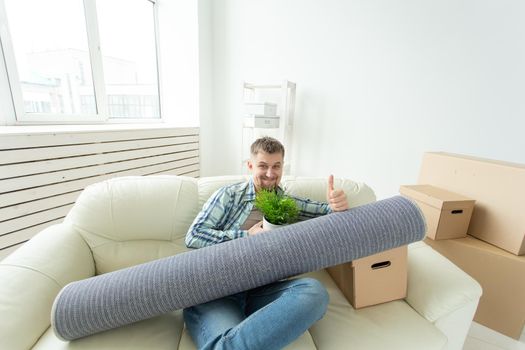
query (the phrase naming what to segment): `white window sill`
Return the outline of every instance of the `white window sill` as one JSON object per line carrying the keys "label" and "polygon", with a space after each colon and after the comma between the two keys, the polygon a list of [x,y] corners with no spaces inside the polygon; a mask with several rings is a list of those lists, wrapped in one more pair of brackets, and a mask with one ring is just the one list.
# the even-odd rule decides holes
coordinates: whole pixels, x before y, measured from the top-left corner
{"label": "white window sill", "polygon": [[171,129],[199,128],[197,126],[184,126],[167,123],[151,123],[118,124],[97,124],[83,125],[79,124],[61,125],[24,125],[4,126],[0,126],[0,135],[18,135],[37,134],[80,133],[116,131],[137,130]]}

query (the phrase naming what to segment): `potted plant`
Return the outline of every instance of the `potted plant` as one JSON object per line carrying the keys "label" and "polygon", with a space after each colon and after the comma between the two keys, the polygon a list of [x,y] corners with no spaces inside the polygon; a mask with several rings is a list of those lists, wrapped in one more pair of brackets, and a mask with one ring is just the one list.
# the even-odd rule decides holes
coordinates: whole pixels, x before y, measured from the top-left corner
{"label": "potted plant", "polygon": [[272,229],[282,225],[290,224],[296,221],[299,214],[299,210],[294,199],[281,193],[279,193],[273,190],[262,189],[257,192],[255,202],[255,207],[259,209],[263,215],[263,228],[266,230]]}

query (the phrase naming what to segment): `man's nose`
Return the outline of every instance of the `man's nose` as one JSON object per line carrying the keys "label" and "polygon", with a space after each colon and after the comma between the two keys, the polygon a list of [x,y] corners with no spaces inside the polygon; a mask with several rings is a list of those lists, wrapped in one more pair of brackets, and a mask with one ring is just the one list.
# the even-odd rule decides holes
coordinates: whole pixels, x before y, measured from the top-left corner
{"label": "man's nose", "polygon": [[274,170],[270,168],[269,168],[266,173],[266,177],[270,177],[269,178],[273,177],[274,173]]}

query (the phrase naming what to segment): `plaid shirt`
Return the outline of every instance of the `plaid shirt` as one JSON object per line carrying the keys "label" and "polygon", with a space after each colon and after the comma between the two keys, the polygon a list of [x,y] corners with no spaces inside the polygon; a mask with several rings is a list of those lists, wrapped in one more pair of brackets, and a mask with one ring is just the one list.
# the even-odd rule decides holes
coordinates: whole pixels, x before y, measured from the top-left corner
{"label": "plaid shirt", "polygon": [[[188,247],[199,248],[246,236],[248,235],[248,231],[241,229],[242,224],[246,221],[253,208],[255,197],[255,188],[252,178],[247,182],[239,183],[222,187],[213,194],[204,205],[202,210],[197,216],[187,232],[185,242]],[[300,212],[299,214],[301,219],[307,219],[327,214],[332,212],[328,204],[288,195],[295,200],[298,205]],[[279,186],[278,191],[282,193],[284,192]]]}

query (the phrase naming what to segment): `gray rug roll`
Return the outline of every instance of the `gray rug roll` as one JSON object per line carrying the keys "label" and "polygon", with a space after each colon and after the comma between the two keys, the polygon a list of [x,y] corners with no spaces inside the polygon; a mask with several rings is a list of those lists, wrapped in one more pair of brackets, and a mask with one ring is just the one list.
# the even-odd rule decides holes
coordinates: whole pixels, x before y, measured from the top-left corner
{"label": "gray rug roll", "polygon": [[64,287],[56,298],[52,310],[52,325],[57,336],[64,340],[71,340],[114,328],[267,284],[288,277],[332,266],[420,240],[424,237],[426,226],[419,208],[412,201],[400,196],[390,198],[345,211],[324,216],[287,226],[254,236],[234,240],[165,258],[68,284]]}

